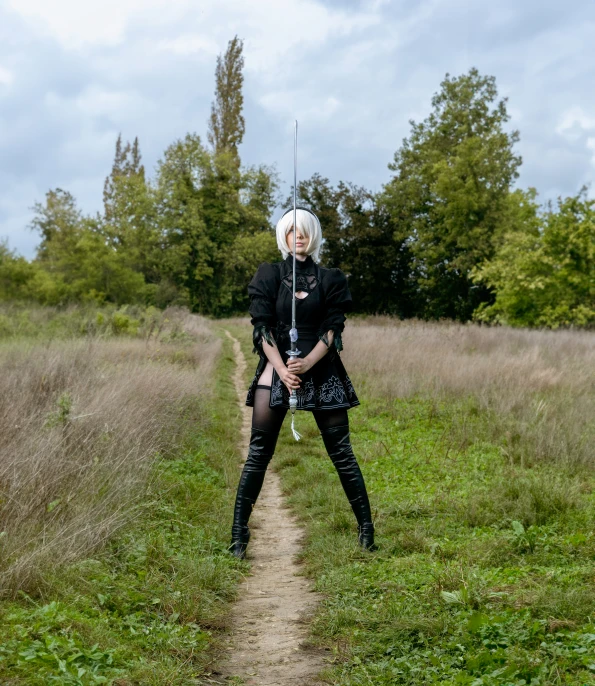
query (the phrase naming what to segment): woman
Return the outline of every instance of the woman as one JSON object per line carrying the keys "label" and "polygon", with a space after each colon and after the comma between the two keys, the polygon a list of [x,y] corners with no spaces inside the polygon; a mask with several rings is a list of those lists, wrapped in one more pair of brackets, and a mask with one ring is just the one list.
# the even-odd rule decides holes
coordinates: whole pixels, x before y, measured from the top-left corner
{"label": "woman", "polygon": [[286,352],[291,346],[289,335],[292,317],[293,279],[293,208],[283,215],[276,226],[277,244],[284,258],[281,262],[261,264],[248,287],[254,348],[260,359],[245,402],[253,408],[250,446],[237,489],[230,552],[243,560],[250,535],[248,521],[261,489],[268,465],[273,455],[280,430],[289,406],[289,393],[295,388],[298,409],[312,411],[329,456],[333,462],[358,523],[358,541],[365,550],[376,550],[370,506],[363,477],[351,446],[347,410],[360,404],[340,357],[346,311],[353,305],[346,278],[341,269],[324,269],[317,264],[322,238],[320,224],[315,214],[303,207],[296,211],[296,324],[301,357],[290,359]]}

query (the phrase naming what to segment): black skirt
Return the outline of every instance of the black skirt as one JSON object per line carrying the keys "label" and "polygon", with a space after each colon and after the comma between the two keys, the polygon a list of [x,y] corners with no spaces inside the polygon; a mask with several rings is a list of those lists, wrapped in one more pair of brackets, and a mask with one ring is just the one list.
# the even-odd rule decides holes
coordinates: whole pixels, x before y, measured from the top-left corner
{"label": "black skirt", "polygon": [[[334,352],[332,349],[310,369],[299,377],[301,381],[300,389],[296,389],[297,409],[310,411],[315,410],[344,408],[349,409],[360,404],[352,383],[347,373],[339,354]],[[289,408],[289,391],[273,368],[269,407]],[[319,341],[316,331],[306,331],[304,325],[301,331],[298,326],[298,339],[297,346],[301,353],[300,357],[307,356]],[[255,389],[259,379],[266,366],[266,361],[261,358],[247,394],[246,405],[253,407]],[[286,351],[290,349],[289,337],[281,335],[278,341],[278,348],[285,365],[289,358]]]}

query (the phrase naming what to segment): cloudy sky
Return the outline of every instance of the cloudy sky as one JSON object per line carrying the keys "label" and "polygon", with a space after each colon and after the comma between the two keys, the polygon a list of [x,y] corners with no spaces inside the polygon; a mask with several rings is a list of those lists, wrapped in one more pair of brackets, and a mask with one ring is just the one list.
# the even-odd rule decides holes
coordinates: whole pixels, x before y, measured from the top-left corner
{"label": "cloudy sky", "polygon": [[9,247],[31,259],[39,236],[28,228],[33,202],[42,201],[47,190],[58,186],[72,192],[85,212],[93,214],[101,209],[103,181],[110,169],[118,132],[128,141],[138,136],[145,166],[150,176],[167,145],[191,130],[204,138],[213,95],[215,60],[235,34],[244,40],[246,134],[240,152],[245,164],[275,163],[287,190],[293,174],[293,120],[299,120],[299,178],[318,172],[335,182],[345,179],[378,191],[391,175],[386,167],[409,130],[409,119],[421,120],[430,112],[430,99],[447,72],[458,76],[474,65],[483,74],[495,75],[500,95],[509,97],[510,127],[521,130],[518,151],[523,157],[519,187],[536,186],[542,199],[573,193],[595,177],[595,2],[591,0],[501,0],[497,3],[457,0],[153,0],[0,0],[0,237],[8,237]]}

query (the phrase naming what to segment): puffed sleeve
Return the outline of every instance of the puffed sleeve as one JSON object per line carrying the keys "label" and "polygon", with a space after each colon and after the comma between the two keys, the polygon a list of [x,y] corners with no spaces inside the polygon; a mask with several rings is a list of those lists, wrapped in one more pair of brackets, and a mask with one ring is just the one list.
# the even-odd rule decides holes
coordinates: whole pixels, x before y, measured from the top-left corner
{"label": "puffed sleeve", "polygon": [[276,325],[276,314],[275,310],[278,287],[278,271],[271,263],[262,263],[248,286],[248,294],[250,298],[249,312],[251,316],[251,323],[253,327],[253,352],[266,359],[262,346],[263,337],[270,345],[275,344],[270,329]]}
{"label": "puffed sleeve", "polygon": [[327,273],[323,279],[323,290],[325,298],[325,311],[324,318],[319,328],[319,340],[323,340],[328,347],[330,347],[327,334],[329,330],[333,330],[332,356],[343,349],[342,340],[342,334],[346,320],[345,313],[351,311],[353,303],[346,276],[340,269],[332,268]]}

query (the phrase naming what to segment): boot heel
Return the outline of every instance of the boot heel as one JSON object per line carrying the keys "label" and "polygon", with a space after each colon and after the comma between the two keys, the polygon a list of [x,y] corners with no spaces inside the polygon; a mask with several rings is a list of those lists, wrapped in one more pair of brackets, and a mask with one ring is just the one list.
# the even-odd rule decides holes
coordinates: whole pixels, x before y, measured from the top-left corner
{"label": "boot heel", "polygon": [[237,541],[233,541],[228,549],[233,556],[239,559],[245,559],[246,555],[247,543]]}
{"label": "boot heel", "polygon": [[372,523],[366,523],[362,525],[358,525],[358,540],[360,545],[364,550],[373,551],[378,550],[378,546],[374,543],[374,529]]}

